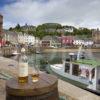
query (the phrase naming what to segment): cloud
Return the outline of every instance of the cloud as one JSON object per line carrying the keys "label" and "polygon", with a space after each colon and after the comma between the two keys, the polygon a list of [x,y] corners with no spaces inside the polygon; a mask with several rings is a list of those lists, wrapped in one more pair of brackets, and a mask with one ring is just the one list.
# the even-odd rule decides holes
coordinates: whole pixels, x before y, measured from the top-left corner
{"label": "cloud", "polygon": [[15,23],[13,23],[9,21],[5,21],[3,25],[3,28],[8,29],[11,27],[13,27],[17,24]]}
{"label": "cloud", "polygon": [[5,5],[1,10],[4,16],[4,25],[6,29],[6,26],[9,26],[9,23],[13,25],[20,23],[22,25],[26,23],[36,25],[43,23],[50,22],[54,22],[64,24],[79,26],[86,27],[100,27],[99,17],[100,15],[100,0],[18,0],[18,1],[8,4]]}

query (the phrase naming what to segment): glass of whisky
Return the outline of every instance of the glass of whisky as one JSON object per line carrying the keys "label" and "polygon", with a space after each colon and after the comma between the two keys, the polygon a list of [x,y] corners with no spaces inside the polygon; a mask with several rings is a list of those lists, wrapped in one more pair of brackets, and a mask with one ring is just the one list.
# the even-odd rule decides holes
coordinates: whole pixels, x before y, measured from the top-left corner
{"label": "glass of whisky", "polygon": [[36,64],[33,68],[32,75],[31,74],[32,80],[32,82],[37,82],[39,79],[39,69],[37,65]]}

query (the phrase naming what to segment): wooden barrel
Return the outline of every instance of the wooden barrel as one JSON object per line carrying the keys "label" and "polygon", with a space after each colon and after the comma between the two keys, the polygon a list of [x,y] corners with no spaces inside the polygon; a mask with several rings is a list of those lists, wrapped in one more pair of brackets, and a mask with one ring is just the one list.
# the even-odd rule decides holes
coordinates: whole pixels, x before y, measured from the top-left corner
{"label": "wooden barrel", "polygon": [[28,82],[28,83],[23,84],[19,84],[18,81],[18,79],[14,79],[14,78],[7,81],[6,86],[6,100],[59,100],[58,89],[57,87],[58,83],[57,78],[54,76],[49,74],[43,73],[42,72],[39,76],[39,80],[40,81],[36,82],[33,83],[30,76],[29,75]]}

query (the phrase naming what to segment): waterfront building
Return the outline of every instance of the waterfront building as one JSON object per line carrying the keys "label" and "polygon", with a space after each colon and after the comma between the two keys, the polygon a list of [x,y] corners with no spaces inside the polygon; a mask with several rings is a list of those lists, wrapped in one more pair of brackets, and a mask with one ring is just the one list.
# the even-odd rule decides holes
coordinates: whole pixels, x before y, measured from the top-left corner
{"label": "waterfront building", "polygon": [[95,44],[100,44],[100,30],[98,29],[93,29],[92,32],[92,38]]}
{"label": "waterfront building", "polygon": [[73,45],[76,46],[83,45],[84,44],[84,40],[80,39],[76,39],[73,41]]}
{"label": "waterfront building", "polygon": [[59,41],[59,37],[55,36],[47,36],[43,37],[43,39],[41,41],[41,46],[43,47],[47,47],[54,48],[61,47],[61,42]]}
{"label": "waterfront building", "polygon": [[16,32],[9,31],[7,30],[3,30],[4,36],[3,34],[3,39],[5,42],[8,41],[13,44],[17,44],[18,42],[18,35],[17,37],[18,33]]}
{"label": "waterfront building", "polygon": [[61,35],[63,36],[59,37],[59,39],[61,42],[62,46],[66,46],[69,45],[69,46],[73,45],[74,37],[75,36],[67,36]]}
{"label": "waterfront building", "polygon": [[75,46],[80,46],[81,45],[85,47],[89,47],[93,46],[94,43],[93,40],[89,39],[74,39],[73,44]]}
{"label": "waterfront building", "polygon": [[44,47],[53,47],[57,46],[57,43],[55,38],[51,36],[47,35],[49,36],[42,37],[44,38],[41,40],[41,46]]}
{"label": "waterfront building", "polygon": [[83,45],[83,46],[88,47],[92,47],[94,43],[93,40],[89,39],[85,39]]}
{"label": "waterfront building", "polygon": [[44,39],[41,40],[41,46],[44,47],[48,47],[52,46],[52,37],[50,36],[46,36],[42,38]]}
{"label": "waterfront building", "polygon": [[33,45],[35,44],[35,37],[31,35],[29,35],[25,33],[19,33],[18,36],[18,43],[24,44],[28,44]]}
{"label": "waterfront building", "polygon": [[49,41],[45,40],[42,40],[41,43],[42,47],[50,47],[51,42],[48,40]]}
{"label": "waterfront building", "polygon": [[[34,36],[26,34],[27,33],[18,32],[14,32],[6,30],[3,31],[4,34],[3,39],[4,41],[8,41],[13,44],[19,44],[17,43],[23,44],[27,44],[34,45],[37,40]],[[35,39],[36,39],[36,40],[35,41]]]}

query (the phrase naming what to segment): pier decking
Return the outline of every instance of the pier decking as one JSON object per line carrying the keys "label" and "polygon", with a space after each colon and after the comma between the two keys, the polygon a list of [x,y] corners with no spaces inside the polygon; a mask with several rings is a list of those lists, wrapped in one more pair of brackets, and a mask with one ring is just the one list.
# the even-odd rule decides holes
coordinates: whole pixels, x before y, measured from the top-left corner
{"label": "pier decking", "polygon": [[58,88],[59,92],[63,95],[66,95],[66,99],[67,98],[70,100],[100,100],[100,96],[98,96],[94,94],[82,89],[68,83],[64,81],[60,80],[58,82]]}

